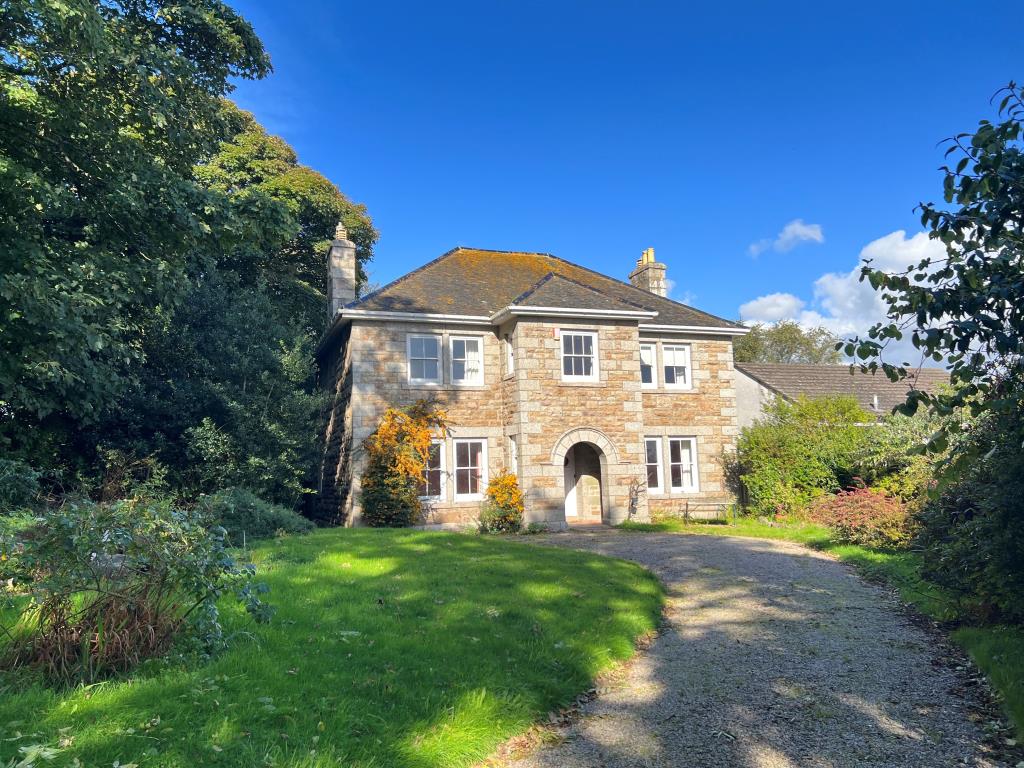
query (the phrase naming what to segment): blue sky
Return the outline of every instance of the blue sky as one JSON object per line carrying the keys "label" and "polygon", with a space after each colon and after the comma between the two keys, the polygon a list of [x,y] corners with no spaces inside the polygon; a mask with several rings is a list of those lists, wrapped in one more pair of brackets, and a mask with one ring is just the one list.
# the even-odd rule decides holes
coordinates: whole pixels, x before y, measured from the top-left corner
{"label": "blue sky", "polygon": [[418,3],[245,2],[233,3],[255,26],[271,55],[276,72],[265,81],[240,84],[234,98],[297,149],[301,161],[329,176],[350,198],[365,203],[381,233],[370,277],[384,283],[457,245],[546,251],[624,279],[643,247],[654,246],[674,282],[673,297],[726,317],[768,320],[786,316],[843,330],[866,324],[879,309],[857,285],[854,272],[865,246],[883,263],[897,264],[929,249],[912,208],[940,196],[941,140],[991,114],[988,98],[1011,78],[1024,79],[1019,36],[1011,30],[1020,8],[1009,2],[987,2],[983,18],[962,2],[751,3],[502,2]]}

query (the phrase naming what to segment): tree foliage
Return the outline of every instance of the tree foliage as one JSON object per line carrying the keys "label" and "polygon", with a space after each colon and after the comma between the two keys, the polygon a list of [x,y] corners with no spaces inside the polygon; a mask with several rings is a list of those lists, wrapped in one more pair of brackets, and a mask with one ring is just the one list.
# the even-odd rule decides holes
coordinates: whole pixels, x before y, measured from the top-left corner
{"label": "tree foliage", "polygon": [[734,358],[736,362],[763,363],[779,363],[836,364],[841,361],[840,352],[835,348],[839,338],[823,327],[804,329],[794,321],[782,321],[774,325],[758,323],[751,327],[749,333],[734,340]]}
{"label": "tree foliage", "polygon": [[163,2],[13,0],[4,4],[0,43],[0,269],[0,439],[29,430],[35,422],[53,415],[93,421],[120,391],[132,367],[143,358],[141,330],[153,310],[175,306],[184,286],[182,279],[189,256],[212,240],[231,238],[219,199],[193,179],[193,166],[211,154],[224,134],[219,99],[230,90],[229,77],[262,78],[270,63],[250,25],[227,6],[214,0]]}
{"label": "tree foliage", "polygon": [[446,413],[431,401],[420,400],[405,408],[388,408],[382,416],[375,431],[364,441],[363,446],[367,456],[367,465],[361,479],[361,503],[364,520],[369,525],[381,527],[402,527],[412,525],[420,518],[419,486],[429,459],[433,440],[447,433]]}
{"label": "tree foliage", "polygon": [[[999,93],[999,121],[982,120],[974,133],[961,133],[949,139],[946,154],[949,164],[943,167],[945,209],[929,202],[919,205],[922,225],[946,247],[943,259],[925,258],[901,272],[889,273],[866,263],[860,276],[880,292],[888,307],[888,320],[872,327],[865,338],[856,338],[845,344],[845,352],[860,359],[867,370],[881,368],[894,381],[908,376],[909,362],[899,366],[882,359],[887,344],[907,334],[923,357],[949,364],[954,391],[911,391],[902,411],[912,413],[922,404],[943,415],[963,406],[975,414],[987,411],[1009,414],[1021,409],[1024,378],[1021,355],[1024,331],[1024,227],[1024,160],[1020,133],[1024,118],[1024,89],[1012,83]],[[931,447],[940,450],[946,447],[948,433],[961,423],[950,419]]]}

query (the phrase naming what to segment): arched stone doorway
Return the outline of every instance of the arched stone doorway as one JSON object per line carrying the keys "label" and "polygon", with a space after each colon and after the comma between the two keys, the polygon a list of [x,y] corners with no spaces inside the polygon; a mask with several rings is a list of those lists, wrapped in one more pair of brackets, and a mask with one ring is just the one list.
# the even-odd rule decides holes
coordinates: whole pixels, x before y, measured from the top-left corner
{"label": "arched stone doorway", "polygon": [[604,516],[604,485],[602,475],[602,456],[600,450],[596,445],[586,442],[580,442],[573,445],[566,453],[564,461],[565,513],[567,523],[592,524],[601,523]]}

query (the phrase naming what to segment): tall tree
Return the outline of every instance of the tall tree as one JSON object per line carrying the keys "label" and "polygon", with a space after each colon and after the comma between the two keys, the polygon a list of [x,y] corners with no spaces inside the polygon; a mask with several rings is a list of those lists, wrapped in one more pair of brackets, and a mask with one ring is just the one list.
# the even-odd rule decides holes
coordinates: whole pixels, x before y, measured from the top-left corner
{"label": "tall tree", "polygon": [[[1024,301],[1024,154],[1021,140],[1024,117],[1024,90],[1012,82],[999,93],[999,121],[982,120],[974,133],[960,133],[949,140],[946,156],[957,161],[943,167],[945,210],[930,202],[919,205],[922,224],[946,246],[943,259],[926,258],[895,274],[864,265],[861,278],[880,291],[888,306],[888,320],[872,327],[865,338],[854,338],[845,345],[846,353],[862,360],[864,369],[882,368],[893,381],[908,376],[907,366],[881,360],[887,344],[908,334],[914,346],[935,361],[948,363],[955,388],[950,392],[911,391],[903,412],[912,413],[923,403],[941,415],[965,405],[973,412],[1018,412],[1024,405]],[[945,448],[946,431],[957,428],[961,421],[947,418],[945,431],[936,435],[933,448]]]}
{"label": "tall tree", "polygon": [[223,3],[212,0],[4,0],[0,6],[0,272],[0,437],[7,444],[35,433],[34,427],[49,417],[86,421],[96,418],[121,390],[132,367],[142,359],[142,328],[154,312],[172,307],[181,297],[188,256],[215,239],[232,237],[232,228],[223,226],[222,198],[194,181],[194,166],[212,153],[224,135],[220,101],[233,77],[260,78],[270,70],[269,60],[250,25]]}
{"label": "tall tree", "polygon": [[225,101],[222,115],[232,132],[213,157],[197,169],[197,178],[229,202],[234,239],[216,244],[194,260],[185,297],[177,308],[154,315],[143,338],[144,363],[137,368],[135,382],[107,415],[101,428],[87,434],[83,454],[94,444],[128,457],[152,456],[166,466],[177,492],[189,496],[231,485],[244,486],[274,501],[296,505],[308,490],[306,482],[315,463],[321,399],[315,386],[312,349],[326,325],[326,248],[340,217],[356,242],[359,265],[370,259],[377,234],[364,206],[351,203],[328,179],[298,162],[295,151],[280,138],[268,135],[250,114]]}
{"label": "tall tree", "polygon": [[736,339],[734,343],[734,358],[736,362],[769,363],[784,363],[837,364],[842,358],[836,347],[839,338],[823,327],[807,329],[792,321],[782,321],[774,325],[758,323],[752,326],[749,333]]}

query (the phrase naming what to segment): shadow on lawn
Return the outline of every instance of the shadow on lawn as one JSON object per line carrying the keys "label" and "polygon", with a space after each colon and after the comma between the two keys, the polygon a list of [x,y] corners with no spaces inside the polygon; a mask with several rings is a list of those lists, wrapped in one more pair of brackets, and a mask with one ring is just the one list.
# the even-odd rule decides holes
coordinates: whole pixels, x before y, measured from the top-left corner
{"label": "shadow on lawn", "polygon": [[[364,530],[327,532],[265,544],[254,553],[269,584],[277,615],[269,626],[253,627],[231,607],[225,606],[227,631],[237,633],[231,650],[194,670],[173,669],[62,696],[37,691],[0,707],[0,721],[13,720],[15,708],[50,743],[62,728],[75,741],[66,753],[87,765],[135,762],[146,765],[315,765],[440,767],[469,764],[485,757],[502,741],[585,690],[596,673],[631,652],[633,638],[657,622],[660,590],[654,579],[631,564],[575,552],[529,547],[513,542],[449,534]],[[15,752],[24,741],[0,743],[0,756]]]}
{"label": "shadow on lawn", "polygon": [[662,535],[572,535],[547,538],[544,543],[631,557],[652,567],[668,585],[668,625],[649,651],[633,666],[626,687],[617,686],[584,709],[583,717],[565,733],[565,740],[512,764],[520,768],[649,767],[723,765],[745,768],[814,766],[949,765],[994,765],[983,761],[979,750],[982,734],[966,718],[972,703],[951,692],[957,678],[936,661],[930,638],[907,623],[880,591],[859,581],[843,566],[795,547],[752,539]]}

